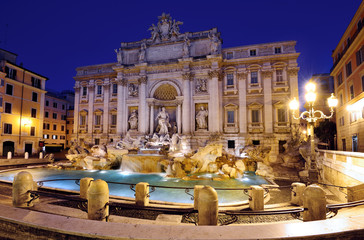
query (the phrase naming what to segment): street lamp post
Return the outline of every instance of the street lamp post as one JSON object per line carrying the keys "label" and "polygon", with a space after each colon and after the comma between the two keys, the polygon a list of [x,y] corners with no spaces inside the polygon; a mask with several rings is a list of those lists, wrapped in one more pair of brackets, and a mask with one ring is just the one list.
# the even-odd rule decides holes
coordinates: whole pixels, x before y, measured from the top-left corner
{"label": "street lamp post", "polygon": [[308,173],[310,182],[318,182],[318,170],[315,157],[315,153],[314,130],[314,124],[317,120],[322,119],[330,119],[333,115],[334,109],[337,105],[338,101],[332,93],[328,99],[328,103],[330,110],[331,115],[327,116],[321,111],[313,109],[317,94],[315,93],[316,87],[315,83],[310,81],[305,87],[306,91],[305,98],[308,105],[308,110],[303,112],[297,117],[295,115],[299,107],[299,103],[295,98],[289,104],[291,110],[294,110],[292,115],[294,119],[302,119],[308,122],[308,132],[310,136],[310,156]]}

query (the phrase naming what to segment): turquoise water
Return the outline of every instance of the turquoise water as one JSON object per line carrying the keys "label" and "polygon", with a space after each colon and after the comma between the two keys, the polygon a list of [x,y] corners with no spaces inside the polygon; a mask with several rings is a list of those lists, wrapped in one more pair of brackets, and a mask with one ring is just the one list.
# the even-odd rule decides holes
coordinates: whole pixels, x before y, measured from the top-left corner
{"label": "turquoise water", "polygon": [[[241,178],[237,179],[231,179],[220,181],[211,179],[217,175],[211,174],[200,174],[197,176],[205,178],[200,180],[184,180],[177,178],[167,178],[162,174],[152,174],[128,173],[117,170],[66,170],[41,168],[25,169],[32,174],[35,181],[41,181],[57,179],[80,179],[86,177],[90,177],[95,179],[102,179],[107,182],[114,182],[134,184],[141,182],[148,182],[149,185],[158,186],[192,188],[196,185],[208,185],[217,188],[231,189],[232,188],[245,188],[254,185],[268,184],[268,182],[263,178],[254,174],[253,172],[245,172]],[[190,196],[185,193],[185,189],[180,189],[160,188],[156,187],[156,190],[150,194],[150,200],[154,200],[181,203],[194,203]],[[243,190],[217,190],[219,203],[230,204],[237,203],[248,199]],[[134,194],[129,185],[125,185],[108,183],[110,195],[134,198]],[[79,191],[79,187],[74,180],[68,180],[64,181],[58,181],[44,182],[43,186],[61,189]],[[13,181],[14,176],[19,172],[25,170],[18,170],[0,173],[0,180]],[[193,196],[193,189],[190,189],[190,192]]]}

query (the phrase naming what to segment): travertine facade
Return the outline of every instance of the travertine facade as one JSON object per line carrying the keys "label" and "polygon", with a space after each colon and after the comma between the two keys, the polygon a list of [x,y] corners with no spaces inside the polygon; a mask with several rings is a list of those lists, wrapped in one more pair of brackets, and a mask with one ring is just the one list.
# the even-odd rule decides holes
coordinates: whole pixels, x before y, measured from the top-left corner
{"label": "travertine facade", "polygon": [[[208,31],[179,33],[179,26],[183,23],[174,21],[169,15],[162,14],[157,25],[150,27],[152,34],[151,38],[129,43],[121,43],[121,47],[115,50],[117,55],[117,63],[87,66],[77,68],[76,82],[74,127],[75,139],[98,143],[118,140],[128,131],[133,135],[142,135],[158,133],[159,129],[158,115],[164,107],[169,117],[168,132],[176,132],[188,136],[193,147],[203,146],[211,136],[220,136],[220,141],[231,148],[240,144],[258,144],[272,146],[272,153],[277,153],[279,144],[282,144],[289,138],[292,122],[287,104],[291,98],[298,97],[297,76],[298,71],[297,60],[299,54],[295,49],[296,41],[279,42],[222,49],[220,33],[214,28]],[[130,117],[137,112],[137,123],[134,117]]]}

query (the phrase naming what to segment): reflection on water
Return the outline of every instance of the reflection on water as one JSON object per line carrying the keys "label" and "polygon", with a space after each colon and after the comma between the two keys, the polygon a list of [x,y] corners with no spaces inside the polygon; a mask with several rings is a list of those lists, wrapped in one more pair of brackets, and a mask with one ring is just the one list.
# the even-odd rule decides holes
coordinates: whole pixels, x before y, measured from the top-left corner
{"label": "reflection on water", "polygon": [[[90,177],[96,179],[102,179],[108,182],[116,182],[134,184],[141,182],[147,182],[151,185],[156,186],[164,186],[175,187],[192,188],[196,185],[208,185],[217,188],[242,188],[254,185],[269,184],[264,178],[257,176],[252,172],[245,172],[241,178],[237,179],[229,179],[221,181],[213,180],[218,175],[214,174],[198,174],[198,180],[184,180],[176,178],[165,178],[163,174],[148,174],[124,172],[116,170],[89,170],[85,171],[52,169],[42,168],[37,168],[25,170],[32,174],[35,181],[41,181],[53,179],[79,179],[86,177]],[[184,189],[157,188],[151,195],[149,199],[162,201],[182,203],[194,203],[190,196],[186,194]],[[247,200],[248,197],[244,194],[242,190],[217,190],[219,203],[235,203]],[[134,192],[130,189],[129,185],[109,184],[110,195],[134,198]],[[62,189],[79,191],[79,186],[71,180],[61,181],[45,182],[43,186]],[[13,181],[14,176],[21,170],[0,173],[0,180],[4,180]],[[193,195],[193,188],[189,191]]]}

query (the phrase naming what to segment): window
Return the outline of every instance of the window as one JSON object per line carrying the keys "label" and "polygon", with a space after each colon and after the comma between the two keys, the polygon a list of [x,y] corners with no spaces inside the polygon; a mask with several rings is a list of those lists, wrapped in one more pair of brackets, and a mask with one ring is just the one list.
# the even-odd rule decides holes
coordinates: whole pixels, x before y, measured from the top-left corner
{"label": "window", "polygon": [[341,85],[343,81],[342,80],[342,74],[341,71],[337,77],[337,83],[339,87]]}
{"label": "window", "polygon": [[50,126],[51,125],[47,123],[43,123],[43,129],[45,129],[49,130]]}
{"label": "window", "polygon": [[352,150],[353,152],[357,152],[358,150],[358,139],[357,135],[353,136],[352,137]]}
{"label": "window", "polygon": [[57,139],[59,137],[56,135],[52,135],[52,139]]}
{"label": "window", "polygon": [[53,130],[56,131],[57,129],[57,125],[55,124],[53,124]]}
{"label": "window", "polygon": [[228,140],[228,148],[235,149],[235,140]]}
{"label": "window", "polygon": [[87,87],[82,87],[82,96],[86,96],[87,94]]}
{"label": "window", "polygon": [[38,100],[38,94],[36,92],[32,92],[32,100],[33,102],[37,102]]}
{"label": "window", "polygon": [[260,140],[252,140],[252,144],[258,146],[256,145],[260,145]]}
{"label": "window", "polygon": [[97,85],[97,95],[101,95],[102,93],[102,85]]}
{"label": "window", "polygon": [[252,110],[252,122],[256,123],[260,122],[259,117],[259,110]]}
{"label": "window", "polygon": [[33,126],[31,126],[30,131],[30,136],[35,136],[35,127]]}
{"label": "window", "polygon": [[69,134],[69,130],[67,128],[66,133],[67,134]]}
{"label": "window", "polygon": [[117,94],[117,84],[113,84],[112,87],[112,92],[113,94]]}
{"label": "window", "polygon": [[4,79],[0,79],[0,86],[3,87],[5,83]]}
{"label": "window", "polygon": [[53,119],[57,119],[57,113],[53,113]]}
{"label": "window", "polygon": [[49,112],[47,110],[45,113],[45,118],[49,118]]}
{"label": "window", "polygon": [[284,109],[278,109],[277,113],[278,117],[278,122],[286,122],[286,110]]}
{"label": "window", "polygon": [[49,106],[49,102],[50,101],[46,100],[45,105],[48,106]]}
{"label": "window", "polygon": [[277,54],[281,53],[281,47],[275,47],[275,54]]}
{"label": "window", "polygon": [[6,73],[8,78],[16,80],[17,71],[14,69],[10,68],[6,66],[5,67],[5,73]]}
{"label": "window", "polygon": [[352,84],[350,87],[350,99],[353,99],[354,97],[354,89]]}
{"label": "window", "polygon": [[10,113],[11,115],[12,109],[12,104],[7,102],[5,102],[5,113]]}
{"label": "window", "polygon": [[252,72],[251,73],[251,84],[255,84],[258,83],[258,72],[256,71]]}
{"label": "window", "polygon": [[360,19],[357,24],[357,27],[359,31],[362,27],[362,20]]}
{"label": "window", "polygon": [[226,54],[227,59],[233,59],[233,52],[227,52],[227,56]]}
{"label": "window", "polygon": [[344,126],[345,122],[344,120],[344,116],[343,116],[340,118],[339,119],[340,126]]}
{"label": "window", "polygon": [[254,49],[255,50],[250,50],[250,56],[256,56],[256,50]]}
{"label": "window", "polygon": [[96,115],[95,118],[95,125],[101,125],[101,115]]}
{"label": "window", "polygon": [[3,104],[3,99],[4,98],[0,97],[0,108],[2,108]]}
{"label": "window", "polygon": [[361,47],[356,53],[356,61],[358,67],[364,60],[364,49],[363,49],[364,47]]}
{"label": "window", "polygon": [[66,115],[61,115],[61,120],[66,120]]}
{"label": "window", "polygon": [[342,139],[342,150],[345,151],[346,151],[346,139]]}
{"label": "window", "polygon": [[37,109],[32,108],[31,111],[31,116],[32,118],[36,118],[37,116],[36,117],[37,113]]}
{"label": "window", "polygon": [[112,116],[111,114],[111,125],[116,125],[117,119],[117,115],[113,114]]}
{"label": "window", "polygon": [[85,125],[86,121],[86,116],[80,116],[80,125]]}
{"label": "window", "polygon": [[362,87],[362,91],[364,91],[364,76],[361,77]]}
{"label": "window", "polygon": [[65,108],[65,105],[63,103],[62,105],[62,110],[66,109]]}
{"label": "window", "polygon": [[234,74],[227,74],[227,86],[233,86],[234,84]]}
{"label": "window", "polygon": [[235,122],[234,115],[234,111],[227,111],[227,123],[234,123]]}
{"label": "window", "polygon": [[37,78],[33,77],[31,77],[31,82],[32,86],[37,88],[41,88],[41,80]]}
{"label": "window", "polygon": [[276,81],[278,82],[282,82],[283,80],[283,70],[276,70],[276,76],[277,80]]}
{"label": "window", "polygon": [[61,127],[61,131],[64,131],[65,128],[63,124]]}
{"label": "window", "polygon": [[4,123],[4,134],[12,134],[12,124]]}
{"label": "window", "polygon": [[58,106],[59,105],[55,102],[53,102],[53,108],[57,108]]}
{"label": "window", "polygon": [[341,93],[339,96],[339,103],[341,107],[343,104],[343,96]]}
{"label": "window", "polygon": [[95,139],[95,145],[99,145],[100,143],[100,139],[96,138]]}
{"label": "window", "polygon": [[49,135],[48,134],[44,134],[43,137],[45,139],[49,139]]}
{"label": "window", "polygon": [[349,77],[351,75],[352,71],[352,68],[351,63],[350,61],[347,65],[346,63],[346,77]]}
{"label": "window", "polygon": [[6,94],[9,95],[13,95],[13,85],[7,84],[6,85]]}

